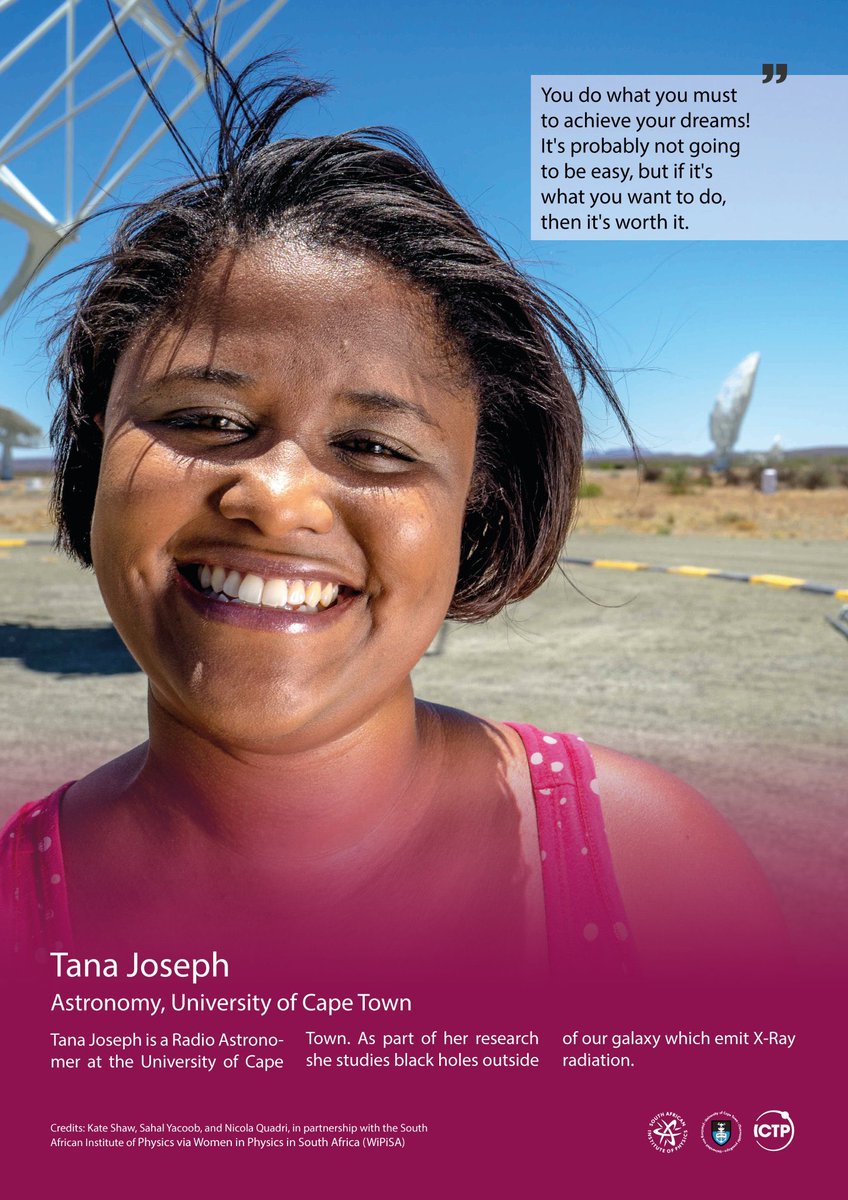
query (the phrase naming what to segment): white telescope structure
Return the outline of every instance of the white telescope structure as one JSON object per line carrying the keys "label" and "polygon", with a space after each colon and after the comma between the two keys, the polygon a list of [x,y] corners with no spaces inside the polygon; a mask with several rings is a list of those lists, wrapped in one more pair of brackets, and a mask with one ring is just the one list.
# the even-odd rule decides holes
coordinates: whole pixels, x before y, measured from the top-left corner
{"label": "white telescope structure", "polygon": [[[125,36],[131,25],[142,31],[149,50],[137,60],[172,121],[176,122],[205,91],[205,73],[188,36],[160,0],[113,0],[114,25],[104,0],[65,0],[57,4],[43,0],[0,0],[0,45],[5,51],[0,61],[0,109],[5,115],[23,109],[0,137],[0,216],[25,232],[28,245],[11,279],[0,281],[0,314],[12,304],[63,239],[73,236],[74,226],[97,210],[168,131],[161,122],[137,144],[140,120],[150,102],[129,62],[117,75],[104,81],[104,51],[117,43],[116,25]],[[288,0],[187,0],[178,8],[189,25],[197,18],[207,31],[217,30],[222,47],[231,16],[242,8],[254,19],[220,55],[225,65],[230,64],[270,22]],[[120,124],[105,151],[100,137],[100,162],[92,161],[91,139],[78,134],[79,119],[92,111]],[[50,178],[57,194],[45,195],[37,183],[27,182],[27,153],[45,142],[53,156]],[[63,52],[51,68],[52,81],[36,96],[22,96],[27,78],[20,64],[29,60],[39,67],[31,73],[43,81],[43,65],[55,51],[64,24]],[[14,47],[5,50],[3,13],[16,5],[33,27]],[[80,177],[85,170],[85,194],[75,196],[75,177]],[[178,98],[165,102],[165,89],[171,97],[174,75],[179,75]]]}
{"label": "white telescope structure", "polygon": [[37,446],[43,437],[42,430],[19,414],[8,408],[0,407],[0,481],[11,481],[14,473],[12,452],[13,446],[30,447]]}
{"label": "white telescope structure", "polygon": [[758,351],[743,359],[725,380],[720,389],[710,416],[709,425],[710,435],[715,447],[715,465],[717,470],[725,470],[729,467],[731,453],[736,443],[744,416],[750,401],[761,356]]}

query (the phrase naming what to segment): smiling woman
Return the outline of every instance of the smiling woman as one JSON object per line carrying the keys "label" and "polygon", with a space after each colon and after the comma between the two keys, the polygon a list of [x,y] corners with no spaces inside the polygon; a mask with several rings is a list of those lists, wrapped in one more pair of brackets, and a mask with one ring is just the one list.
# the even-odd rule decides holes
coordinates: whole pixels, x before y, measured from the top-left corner
{"label": "smiling woman", "polygon": [[239,734],[240,744],[262,752],[320,745],[378,718],[439,629],[456,587],[463,520],[474,463],[477,417],[475,391],[449,364],[445,342],[427,299],[393,273],[361,257],[276,240],[221,254],[209,267],[188,323],[155,331],[128,348],[119,361],[105,412],[94,417],[103,434],[103,457],[91,529],[91,556],[111,617],[150,680],[152,702],[223,738]]}
{"label": "smiling woman", "polygon": [[272,141],[276,122],[319,85],[287,82],[250,88],[243,78],[220,105],[221,131],[217,168],[134,209],[89,277],[62,332],[55,375],[63,396],[53,427],[59,465],[54,499],[61,546],[94,570],[114,624],[149,679],[150,741],[13,817],[0,848],[3,888],[16,950],[26,958],[64,949],[160,948],[214,928],[218,948],[256,938],[266,949],[311,961],[461,964],[466,971],[669,974],[697,967],[755,970],[781,953],[771,900],[748,853],[700,797],[661,771],[568,735],[491,722],[415,699],[409,675],[446,617],[481,621],[535,590],[555,568],[572,515],[580,471],[582,425],[576,392],[591,378],[621,415],[611,384],[569,319],[480,232],[410,142],[386,131]]}

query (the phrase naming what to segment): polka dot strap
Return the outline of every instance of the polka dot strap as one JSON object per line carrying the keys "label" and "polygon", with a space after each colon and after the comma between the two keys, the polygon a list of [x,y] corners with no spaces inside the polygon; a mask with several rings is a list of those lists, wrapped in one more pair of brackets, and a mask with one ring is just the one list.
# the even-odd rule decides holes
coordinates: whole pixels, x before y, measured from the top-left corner
{"label": "polka dot strap", "polygon": [[572,735],[545,733],[530,725],[512,724],[523,740],[528,759],[536,810],[544,892],[549,959],[553,975],[562,977],[633,974],[637,965],[606,836],[593,760],[583,740]]}
{"label": "polka dot strap", "polygon": [[3,939],[9,938],[12,951],[30,961],[47,962],[50,951],[74,949],[59,832],[59,807],[70,782],[43,800],[27,804],[14,815],[0,835],[0,910],[3,916]]}

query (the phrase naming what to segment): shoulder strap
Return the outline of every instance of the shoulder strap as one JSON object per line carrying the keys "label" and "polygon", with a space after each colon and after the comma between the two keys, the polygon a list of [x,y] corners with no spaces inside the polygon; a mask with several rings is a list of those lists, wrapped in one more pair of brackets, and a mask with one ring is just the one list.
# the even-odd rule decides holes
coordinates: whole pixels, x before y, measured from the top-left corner
{"label": "shoulder strap", "polygon": [[545,733],[530,725],[512,724],[523,740],[527,754],[536,810],[543,879],[550,965],[556,977],[634,974],[636,964],[632,941],[607,842],[593,760],[582,738],[562,733]]}
{"label": "shoulder strap", "polygon": [[0,904],[13,952],[28,962],[47,963],[51,951],[74,949],[59,831],[60,802],[71,784],[66,784],[43,800],[27,804],[13,816],[0,835]]}

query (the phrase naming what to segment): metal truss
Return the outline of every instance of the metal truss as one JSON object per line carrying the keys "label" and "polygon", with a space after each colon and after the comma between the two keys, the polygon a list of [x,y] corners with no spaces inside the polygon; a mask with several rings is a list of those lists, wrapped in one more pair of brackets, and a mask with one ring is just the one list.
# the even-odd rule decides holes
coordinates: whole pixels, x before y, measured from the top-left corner
{"label": "metal truss", "polygon": [[[44,38],[62,21],[65,28],[64,66],[40,96],[0,139],[0,184],[12,195],[14,203],[0,195],[0,217],[23,229],[29,239],[22,261],[0,296],[0,314],[13,303],[63,239],[73,239],[74,228],[108,198],[167,131],[162,123],[130,152],[126,145],[150,101],[145,91],[139,92],[135,71],[130,67],[108,82],[92,89],[86,86],[86,68],[116,37],[116,29],[131,21],[142,30],[155,48],[139,62],[154,90],[172,64],[186,78],[187,87],[181,99],[167,107],[170,118],[176,122],[205,91],[203,66],[190,53],[187,34],[155,0],[114,0],[115,24],[108,17],[103,0],[64,0],[0,59],[0,94],[5,112],[12,107],[4,85],[4,74],[25,55],[43,49]],[[80,115],[98,105],[117,104],[111,97],[127,84],[134,84],[122,95],[127,116],[103,161],[91,173],[84,196],[74,196],[74,171],[77,151],[76,122]],[[58,217],[9,165],[53,134],[62,139],[63,205]],[[208,0],[192,0],[187,7],[187,20],[198,18],[206,29],[219,28],[231,14],[251,3],[260,13],[221,58],[227,65],[245,49],[288,1],[282,0],[218,0],[213,7]],[[78,46],[78,9],[95,3],[104,11],[104,25],[86,45]],[[0,0],[0,13],[20,0]],[[28,11],[43,7],[21,0]],[[60,115],[54,116],[57,102],[64,105]]]}

